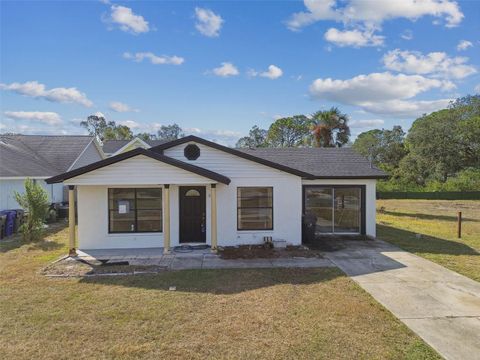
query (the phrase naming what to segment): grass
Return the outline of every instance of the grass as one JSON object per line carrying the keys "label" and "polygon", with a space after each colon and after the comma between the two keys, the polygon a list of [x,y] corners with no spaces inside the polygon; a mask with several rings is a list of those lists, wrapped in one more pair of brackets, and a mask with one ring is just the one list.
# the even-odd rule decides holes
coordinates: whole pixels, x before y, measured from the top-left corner
{"label": "grass", "polygon": [[[377,200],[377,236],[402,248],[480,282],[480,201],[440,200]],[[462,239],[457,238],[457,211],[462,211]],[[417,238],[416,234],[422,234],[421,238]]]}
{"label": "grass", "polygon": [[[41,276],[41,269],[67,251],[66,242],[69,229],[56,229],[38,244],[24,244],[20,241],[0,244],[0,358],[5,359],[63,359],[69,357],[103,359],[249,358],[254,359],[294,358],[365,359],[438,359],[438,355],[391,314],[336,268],[304,269],[200,270],[163,273],[149,276],[103,277],[75,279],[52,279]],[[177,291],[168,291],[169,286],[176,286]]]}

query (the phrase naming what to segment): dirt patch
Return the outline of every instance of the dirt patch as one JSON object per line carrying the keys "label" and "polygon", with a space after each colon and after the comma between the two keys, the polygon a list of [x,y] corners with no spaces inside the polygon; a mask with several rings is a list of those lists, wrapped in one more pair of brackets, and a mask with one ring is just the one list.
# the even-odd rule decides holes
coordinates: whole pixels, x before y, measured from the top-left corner
{"label": "dirt patch", "polygon": [[296,257],[313,258],[322,258],[323,256],[321,251],[307,248],[303,246],[288,246],[284,249],[274,249],[266,247],[262,245],[244,245],[236,247],[225,247],[219,250],[219,254],[222,259],[243,259],[266,258],[292,258]]}
{"label": "dirt patch", "polygon": [[117,265],[115,264],[104,264],[98,261],[87,261],[76,258],[67,257],[51,264],[42,270],[42,274],[51,277],[75,277],[109,275],[130,275],[152,273],[158,273],[165,270],[166,266],[152,265],[131,265],[124,262]]}

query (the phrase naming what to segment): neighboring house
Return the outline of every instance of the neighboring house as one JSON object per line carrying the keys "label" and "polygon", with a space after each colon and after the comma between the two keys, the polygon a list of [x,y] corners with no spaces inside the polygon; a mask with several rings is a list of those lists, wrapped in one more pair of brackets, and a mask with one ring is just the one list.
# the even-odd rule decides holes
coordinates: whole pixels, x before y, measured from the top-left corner
{"label": "neighboring house", "polygon": [[140,248],[163,247],[167,252],[171,246],[188,243],[205,243],[213,247],[263,243],[264,235],[283,240],[290,244],[299,245],[302,241],[302,214],[314,214],[317,218],[317,232],[328,234],[363,234],[375,238],[375,180],[386,177],[384,173],[371,165],[368,160],[348,148],[308,148],[240,150],[226,147],[194,136],[188,136],[146,149],[138,148],[48,179],[47,183],[62,183],[69,186],[72,196],[75,186],[77,191],[79,248],[85,249]]}
{"label": "neighboring house", "polygon": [[22,193],[24,189],[24,182],[26,178],[30,178],[41,184],[47,192],[51,203],[59,203],[67,200],[64,196],[64,188],[62,184],[47,184],[45,180],[53,175],[81,167],[104,158],[103,151],[95,139],[91,136],[66,136],[24,135],[0,135],[0,210],[20,208],[14,197],[14,191]]}
{"label": "neighboring house", "polygon": [[143,140],[137,137],[133,138],[135,139],[129,140],[103,140],[103,150],[104,154],[108,157],[132,150],[137,148],[141,148],[148,149],[154,146],[162,144],[166,142],[165,140]]}

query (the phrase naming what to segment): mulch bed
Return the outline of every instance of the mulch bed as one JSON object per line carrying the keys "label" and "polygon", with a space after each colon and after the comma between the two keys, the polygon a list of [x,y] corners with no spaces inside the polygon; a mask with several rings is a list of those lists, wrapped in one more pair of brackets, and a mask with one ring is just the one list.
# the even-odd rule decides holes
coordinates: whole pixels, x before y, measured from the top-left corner
{"label": "mulch bed", "polygon": [[43,275],[51,277],[74,277],[112,275],[125,275],[148,274],[153,274],[165,271],[165,267],[153,265],[127,265],[103,264],[98,261],[83,261],[76,258],[66,257],[55,262],[49,265],[42,270]]}
{"label": "mulch bed", "polygon": [[303,246],[288,246],[284,249],[274,249],[266,247],[262,245],[243,245],[235,247],[224,247],[219,250],[219,254],[222,259],[244,259],[267,258],[293,258],[297,257],[310,258],[314,257],[319,258],[323,257],[321,251],[316,250],[312,250]]}

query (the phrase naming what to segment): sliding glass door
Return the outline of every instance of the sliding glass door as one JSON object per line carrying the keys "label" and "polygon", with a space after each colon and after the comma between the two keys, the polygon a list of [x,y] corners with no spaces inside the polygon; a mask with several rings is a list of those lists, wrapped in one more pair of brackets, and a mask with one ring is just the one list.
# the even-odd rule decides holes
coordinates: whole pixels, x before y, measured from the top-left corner
{"label": "sliding glass door", "polygon": [[304,213],[315,216],[317,220],[316,227],[316,234],[323,234],[334,233],[341,234],[360,234],[362,231],[362,212],[363,206],[362,201],[363,193],[362,195],[363,188],[359,186],[304,186]]}

